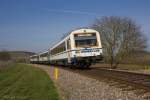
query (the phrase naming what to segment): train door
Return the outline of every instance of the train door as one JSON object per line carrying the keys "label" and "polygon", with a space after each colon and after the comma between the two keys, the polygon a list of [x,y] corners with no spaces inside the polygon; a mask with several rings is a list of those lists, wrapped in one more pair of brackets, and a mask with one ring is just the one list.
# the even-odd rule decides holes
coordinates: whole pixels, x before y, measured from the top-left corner
{"label": "train door", "polygon": [[67,53],[68,57],[67,61],[68,59],[68,63],[71,63],[71,50],[70,52],[71,48],[70,38],[69,38],[66,43]]}

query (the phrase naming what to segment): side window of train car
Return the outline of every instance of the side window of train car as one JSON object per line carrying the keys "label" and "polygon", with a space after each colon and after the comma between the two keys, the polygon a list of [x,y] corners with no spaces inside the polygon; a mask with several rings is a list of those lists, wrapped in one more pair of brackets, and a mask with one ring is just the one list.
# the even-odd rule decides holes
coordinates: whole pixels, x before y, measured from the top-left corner
{"label": "side window of train car", "polygon": [[60,46],[59,50],[60,48],[60,52],[66,51],[65,50],[65,42],[63,42]]}
{"label": "side window of train car", "polygon": [[58,46],[59,47],[54,48],[51,52],[52,55],[54,55],[61,52],[65,51],[65,42],[63,42],[63,43]]}

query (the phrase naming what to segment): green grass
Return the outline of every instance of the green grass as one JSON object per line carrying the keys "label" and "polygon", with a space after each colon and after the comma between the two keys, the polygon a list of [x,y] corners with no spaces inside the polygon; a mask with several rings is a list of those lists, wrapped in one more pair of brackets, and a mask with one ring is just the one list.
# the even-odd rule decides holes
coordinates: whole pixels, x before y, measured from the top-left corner
{"label": "green grass", "polygon": [[48,75],[43,71],[41,69],[35,68],[29,65],[21,64],[14,64],[10,66],[12,67],[5,68],[4,70],[0,70],[0,100],[58,100],[59,98],[59,96],[55,87],[53,83],[50,79]]}

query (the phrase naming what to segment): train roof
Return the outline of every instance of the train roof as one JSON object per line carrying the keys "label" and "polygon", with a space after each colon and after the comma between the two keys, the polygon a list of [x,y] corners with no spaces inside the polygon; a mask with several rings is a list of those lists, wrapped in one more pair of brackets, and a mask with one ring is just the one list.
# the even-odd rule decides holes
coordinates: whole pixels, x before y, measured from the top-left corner
{"label": "train roof", "polygon": [[49,52],[47,51],[39,53],[39,55],[41,55]]}
{"label": "train roof", "polygon": [[87,28],[83,28],[81,29],[75,30],[70,33],[70,34],[83,32],[87,32],[87,33],[92,31],[93,32],[98,32],[96,30]]}
{"label": "train roof", "polygon": [[92,31],[93,32],[98,32],[96,30],[87,28],[80,28],[82,29],[77,29],[70,32],[62,39],[51,47],[46,51],[45,52],[41,52],[35,55],[29,57],[35,57],[42,54],[49,52],[48,51],[53,49],[62,43],[67,39],[69,38],[70,34],[80,33],[83,32],[87,32],[87,33]]}
{"label": "train roof", "polygon": [[87,33],[92,31],[93,32],[98,32],[96,30],[87,28],[83,28],[81,29],[77,29],[73,31],[69,32],[69,34],[68,34],[61,40],[55,44],[50,48],[49,49],[49,50],[53,49],[62,43],[67,39],[69,38],[70,34],[80,33],[83,32],[87,32]]}
{"label": "train roof", "polygon": [[35,57],[39,55],[36,54],[29,57]]}

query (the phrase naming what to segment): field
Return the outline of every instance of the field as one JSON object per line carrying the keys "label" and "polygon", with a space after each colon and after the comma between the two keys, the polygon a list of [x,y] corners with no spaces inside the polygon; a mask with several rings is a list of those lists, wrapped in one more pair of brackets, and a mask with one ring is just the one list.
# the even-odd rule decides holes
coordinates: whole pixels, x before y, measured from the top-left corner
{"label": "field", "polygon": [[7,60],[11,61],[10,60],[14,62],[21,63],[29,63],[30,59],[29,61],[31,55],[32,55],[36,54],[32,52],[20,51],[0,51],[0,61],[9,61]]}
{"label": "field", "polygon": [[0,69],[0,100],[58,100],[59,98],[59,94],[58,96],[57,90],[47,74],[43,71],[41,69],[35,68],[29,65],[23,64],[13,64],[9,65],[8,67],[8,65]]}
{"label": "field", "polygon": [[[138,70],[136,71],[143,70],[150,70],[150,52],[142,51],[144,52],[135,52],[131,57],[127,57],[126,59],[121,62],[120,63],[117,67],[117,69],[126,70]],[[110,64],[106,63],[103,61],[94,65],[91,66],[94,67],[99,67],[106,68],[110,68]]]}
{"label": "field", "polygon": [[[123,70],[130,70],[134,71],[137,70],[135,71],[146,70],[150,70],[150,65],[145,65],[131,64],[119,64],[116,69]],[[99,68],[110,68],[110,64],[100,63],[98,64],[92,65],[91,68],[96,68],[94,67]]]}

